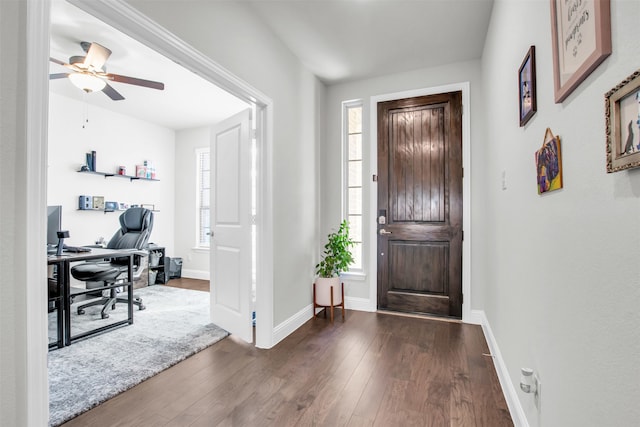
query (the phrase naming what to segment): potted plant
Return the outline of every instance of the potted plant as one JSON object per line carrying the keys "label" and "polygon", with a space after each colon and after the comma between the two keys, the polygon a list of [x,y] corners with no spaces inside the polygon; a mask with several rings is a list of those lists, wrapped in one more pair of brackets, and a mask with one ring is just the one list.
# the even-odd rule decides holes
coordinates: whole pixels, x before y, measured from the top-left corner
{"label": "potted plant", "polygon": [[314,285],[314,307],[331,307],[331,313],[333,318],[333,306],[338,306],[342,305],[344,317],[343,292],[339,274],[347,270],[350,264],[354,262],[353,256],[350,249],[355,243],[349,236],[349,225],[348,221],[344,220],[337,231],[333,232],[328,235],[328,240],[325,246],[321,261],[316,266],[316,273],[318,276]]}

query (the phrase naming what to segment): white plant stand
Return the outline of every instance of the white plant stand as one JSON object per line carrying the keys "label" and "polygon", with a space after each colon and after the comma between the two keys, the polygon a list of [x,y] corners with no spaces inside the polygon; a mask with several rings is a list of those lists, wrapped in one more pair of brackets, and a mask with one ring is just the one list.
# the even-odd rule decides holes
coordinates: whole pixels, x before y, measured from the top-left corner
{"label": "white plant stand", "polygon": [[[342,316],[342,320],[345,321],[344,292],[344,285],[337,276],[336,278],[317,278],[313,285],[313,294],[314,316],[315,317],[317,308],[324,308],[324,316],[326,319],[327,309],[330,309],[330,322],[333,323],[334,317],[334,307],[341,307]],[[337,290],[339,286],[340,291]]]}

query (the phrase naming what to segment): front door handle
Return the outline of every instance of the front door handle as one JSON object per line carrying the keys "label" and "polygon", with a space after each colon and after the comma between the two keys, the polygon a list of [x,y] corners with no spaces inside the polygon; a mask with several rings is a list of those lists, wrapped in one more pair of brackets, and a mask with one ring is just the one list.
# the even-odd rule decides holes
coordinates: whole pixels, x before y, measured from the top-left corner
{"label": "front door handle", "polygon": [[392,234],[392,232],[388,231],[387,231],[384,229],[380,229],[379,232],[380,235],[385,235]]}

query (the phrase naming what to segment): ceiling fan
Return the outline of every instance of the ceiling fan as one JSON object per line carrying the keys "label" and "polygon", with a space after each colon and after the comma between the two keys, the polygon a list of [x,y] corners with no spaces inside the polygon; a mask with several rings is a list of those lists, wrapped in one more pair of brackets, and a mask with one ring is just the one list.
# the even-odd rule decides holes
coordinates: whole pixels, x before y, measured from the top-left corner
{"label": "ceiling fan", "polygon": [[69,63],[50,57],[50,61],[68,68],[72,71],[68,73],[62,73],[50,74],[50,79],[58,79],[68,77],[74,85],[88,93],[100,90],[115,101],[125,99],[120,93],[106,82],[111,81],[146,87],[161,90],[165,89],[163,83],[115,74],[107,73],[104,65],[112,52],[107,48],[97,43],[81,42],[80,44],[86,55],[84,56],[73,56],[69,58]]}

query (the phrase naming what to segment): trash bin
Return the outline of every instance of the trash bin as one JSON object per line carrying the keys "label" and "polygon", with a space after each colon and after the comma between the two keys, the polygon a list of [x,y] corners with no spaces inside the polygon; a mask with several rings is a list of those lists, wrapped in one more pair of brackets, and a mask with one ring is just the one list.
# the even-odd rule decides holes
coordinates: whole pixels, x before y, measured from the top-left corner
{"label": "trash bin", "polygon": [[150,270],[149,273],[149,281],[148,285],[152,285],[156,284],[156,280],[158,273],[158,271],[156,270]]}
{"label": "trash bin", "polygon": [[171,257],[169,261],[169,277],[170,279],[175,278],[181,278],[182,262],[183,262],[182,258],[178,257]]}
{"label": "trash bin", "polygon": [[157,267],[159,264],[160,259],[162,255],[163,254],[159,251],[151,251],[149,255],[149,266],[152,267]]}

